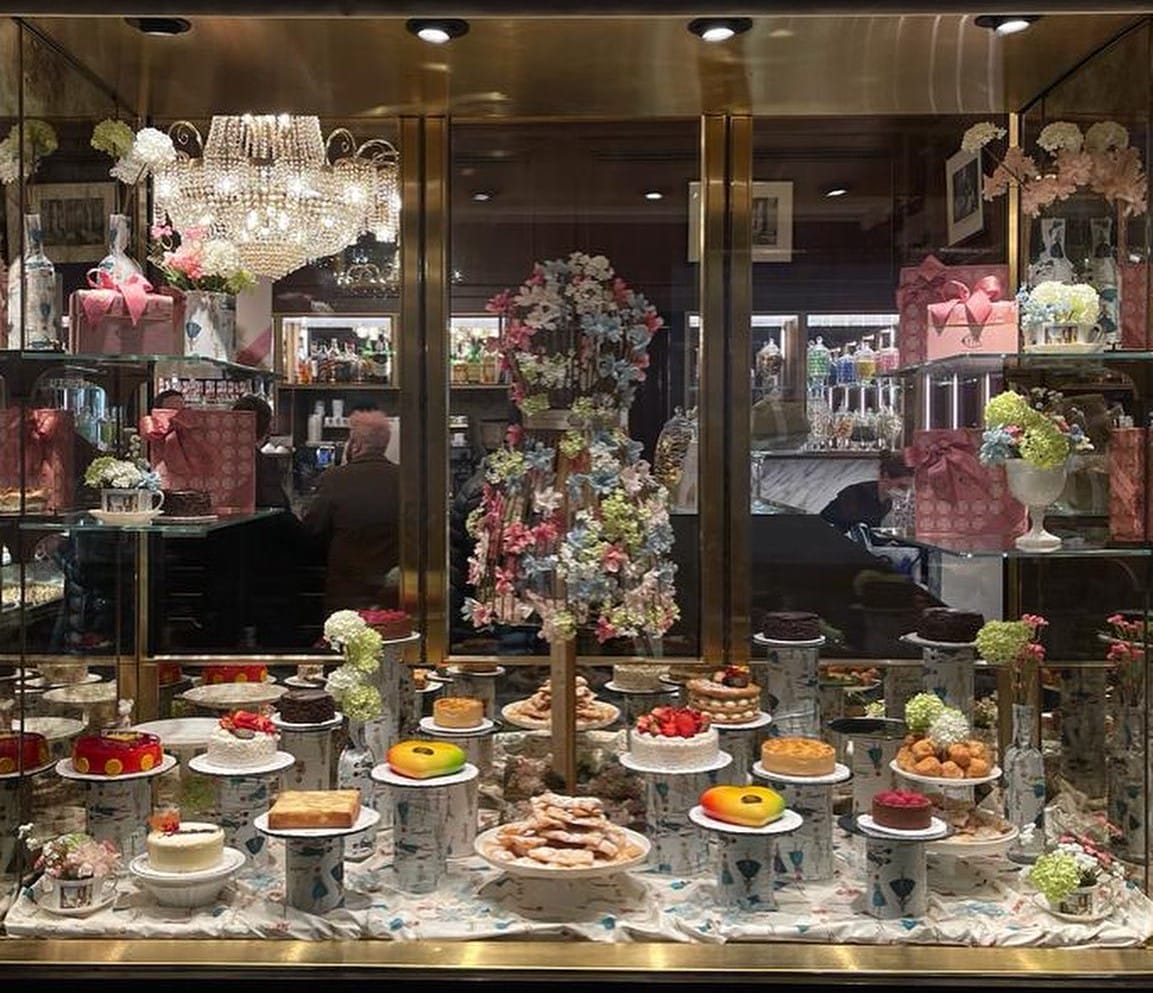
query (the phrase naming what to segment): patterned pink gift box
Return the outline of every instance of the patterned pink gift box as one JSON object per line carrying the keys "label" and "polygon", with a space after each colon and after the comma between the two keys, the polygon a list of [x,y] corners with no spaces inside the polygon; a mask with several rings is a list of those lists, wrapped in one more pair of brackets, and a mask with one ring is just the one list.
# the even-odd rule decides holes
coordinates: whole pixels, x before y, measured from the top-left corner
{"label": "patterned pink gift box", "polygon": [[175,301],[171,295],[152,292],[152,286],[139,275],[117,285],[106,273],[102,273],[91,289],[73,291],[69,301],[70,333],[70,350],[75,354],[178,355],[183,353],[183,338],[180,325],[176,322]]}
{"label": "patterned pink gift box", "polygon": [[248,411],[185,408],[181,410],[154,410],[140,420],[141,435],[149,444],[149,459],[160,476],[163,489],[190,489],[207,490],[211,496],[214,514],[252,513],[255,508],[255,476],[256,438],[255,415]]}
{"label": "patterned pink gift box", "polygon": [[[74,417],[71,411],[46,408],[35,408],[24,412],[24,464],[23,483],[26,511],[36,513],[58,513],[73,507],[76,500],[76,479],[74,473]],[[3,511],[19,510],[17,499],[22,483],[20,469],[20,433],[21,409],[7,408],[0,411],[0,487],[5,491]]]}
{"label": "patterned pink gift box", "polygon": [[[949,266],[930,254],[919,265],[901,267],[896,294],[896,304],[899,315],[897,342],[901,366],[917,365],[934,356],[930,354],[930,305],[943,304],[955,299],[951,294],[960,294],[963,286],[969,296],[987,279],[995,279],[1000,288],[997,298],[991,301],[1002,305],[997,311],[996,329],[997,345],[1002,343],[1010,316],[1005,304],[1012,304],[1012,348],[963,349],[964,352],[1017,351],[1016,305],[1010,298],[1008,266],[1001,264]],[[985,307],[980,300],[974,300],[979,314]],[[986,288],[984,297],[990,296]]]}
{"label": "patterned pink gift box", "polygon": [[1144,350],[1149,347],[1148,313],[1149,309],[1149,289],[1148,266],[1147,262],[1121,262],[1119,268],[1120,318],[1121,347],[1125,349]]}
{"label": "patterned pink gift box", "polygon": [[1025,532],[1027,525],[1027,509],[1010,495],[1003,467],[983,466],[978,457],[982,431],[975,429],[936,429],[917,432],[910,447],[906,451],[906,461],[914,469],[915,531],[917,539],[948,544],[952,548],[974,550],[1000,549],[1009,545],[1012,538]]}
{"label": "patterned pink gift box", "polygon": [[1147,431],[1143,428],[1114,428],[1110,433],[1108,449],[1109,507],[1109,528],[1111,539],[1118,541],[1144,541],[1149,531],[1149,505],[1145,491],[1145,477],[1147,457]]}

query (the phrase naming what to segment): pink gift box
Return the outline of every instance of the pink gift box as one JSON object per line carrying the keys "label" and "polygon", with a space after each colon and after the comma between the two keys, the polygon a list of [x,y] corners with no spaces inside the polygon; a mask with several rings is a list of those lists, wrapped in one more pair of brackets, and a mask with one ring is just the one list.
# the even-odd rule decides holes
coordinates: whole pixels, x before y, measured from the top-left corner
{"label": "pink gift box", "polygon": [[206,489],[210,493],[214,513],[224,515],[254,512],[255,506],[256,430],[254,413],[247,411],[185,408],[181,410],[155,409],[140,421],[141,436],[149,442],[149,459],[160,476],[162,489]]}
{"label": "pink gift box", "polygon": [[1119,266],[1119,280],[1121,348],[1125,349],[1144,350],[1149,347],[1149,330],[1148,326],[1149,294],[1148,262],[1122,262]]}
{"label": "pink gift box", "polygon": [[1027,528],[1027,509],[1010,494],[1003,467],[982,465],[978,457],[982,434],[979,429],[935,429],[916,432],[912,444],[906,451],[906,461],[914,469],[915,533],[919,540],[944,543],[955,549],[985,550],[1004,548]]}
{"label": "pink gift box", "polygon": [[183,353],[182,335],[175,319],[173,297],[149,291],[145,296],[143,310],[135,321],[124,296],[112,289],[74,290],[69,300],[70,330],[70,349],[74,354],[178,355]]}
{"label": "pink gift box", "polygon": [[[991,352],[1017,352],[1018,336],[1014,301],[1010,300],[1008,265],[999,264],[948,266],[930,254],[919,265],[901,267],[895,301],[899,314],[897,341],[901,367],[913,365],[948,354],[966,354],[974,351]],[[944,341],[930,354],[931,330],[929,309],[931,305],[942,304],[958,299],[954,294],[974,295],[974,290],[986,279],[994,279],[1000,289],[993,303],[1013,305],[1011,347],[974,349],[963,347],[951,352],[942,351],[949,346]],[[1010,315],[1003,305],[997,311],[994,336],[1001,345]],[[976,308],[975,318],[980,320],[985,308],[980,297],[972,301]],[[958,326],[965,309],[963,305],[961,311],[951,323]],[[986,327],[981,327],[980,340],[985,338]],[[990,296],[988,288],[983,291],[986,298]],[[971,333],[967,327],[961,337]]]}
{"label": "pink gift box", "polygon": [[1143,428],[1115,428],[1110,432],[1108,448],[1109,508],[1109,532],[1112,539],[1118,541],[1144,541],[1149,531],[1149,504],[1145,491],[1145,477],[1147,460],[1148,432]]}
{"label": "pink gift box", "polygon": [[0,409],[0,487],[5,491],[1,507],[6,513],[19,510],[19,491],[23,484],[26,513],[59,513],[73,507],[76,499],[76,481],[74,473],[74,417],[71,411],[46,408],[35,408],[24,412],[24,473],[21,481],[19,446],[21,412],[19,408]]}

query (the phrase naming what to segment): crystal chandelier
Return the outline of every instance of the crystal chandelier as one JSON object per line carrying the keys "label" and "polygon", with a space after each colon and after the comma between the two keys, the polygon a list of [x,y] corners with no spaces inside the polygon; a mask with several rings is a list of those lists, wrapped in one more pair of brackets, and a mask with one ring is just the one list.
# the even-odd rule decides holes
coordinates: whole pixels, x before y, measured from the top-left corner
{"label": "crystal chandelier", "polygon": [[206,142],[192,123],[179,121],[168,130],[178,153],[176,162],[157,168],[154,179],[154,201],[158,220],[166,214],[179,229],[197,227],[236,246],[245,269],[277,279],[312,261],[335,254],[356,241],[361,234],[370,233],[382,241],[395,241],[399,227],[398,154],[392,143],[376,138],[358,145],[349,130],[339,128],[324,140],[317,116],[250,115],[213,117]]}

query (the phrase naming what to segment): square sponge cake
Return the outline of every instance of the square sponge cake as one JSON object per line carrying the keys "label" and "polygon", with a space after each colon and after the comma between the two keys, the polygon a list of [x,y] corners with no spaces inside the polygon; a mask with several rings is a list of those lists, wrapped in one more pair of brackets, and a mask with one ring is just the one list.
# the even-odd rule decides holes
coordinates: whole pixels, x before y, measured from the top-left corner
{"label": "square sponge cake", "polygon": [[286,790],[280,793],[268,812],[268,826],[274,829],[349,828],[354,825],[360,813],[361,806],[360,793],[356,788],[343,790],[307,791]]}

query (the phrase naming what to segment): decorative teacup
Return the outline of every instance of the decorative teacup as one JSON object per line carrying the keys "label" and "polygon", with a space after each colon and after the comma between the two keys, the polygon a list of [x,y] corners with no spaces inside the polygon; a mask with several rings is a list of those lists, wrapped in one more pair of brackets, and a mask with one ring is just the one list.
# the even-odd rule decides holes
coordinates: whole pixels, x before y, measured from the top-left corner
{"label": "decorative teacup", "polygon": [[113,513],[145,513],[162,508],[164,500],[163,491],[138,488],[121,489],[115,488],[106,488],[101,490],[101,501],[102,511]]}

